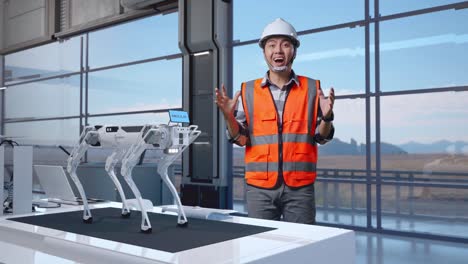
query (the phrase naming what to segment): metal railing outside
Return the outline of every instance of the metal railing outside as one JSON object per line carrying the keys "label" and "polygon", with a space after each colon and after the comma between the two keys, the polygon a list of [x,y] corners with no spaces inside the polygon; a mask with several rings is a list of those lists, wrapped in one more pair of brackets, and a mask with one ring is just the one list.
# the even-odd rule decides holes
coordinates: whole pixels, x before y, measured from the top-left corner
{"label": "metal railing outside", "polygon": [[[447,188],[468,190],[468,173],[454,172],[447,172],[395,170],[380,170],[381,185],[390,190],[389,188],[394,188],[395,196],[391,199],[394,204],[394,210],[387,210],[383,213],[387,216],[392,216],[397,217],[401,216],[430,218],[433,219],[446,219],[451,217],[442,216],[419,214],[415,212],[414,204],[415,200],[415,188]],[[367,184],[377,184],[376,176],[377,172],[371,169],[371,181],[367,182],[366,170],[354,169],[331,169],[321,168],[317,169],[316,192],[316,196],[321,195],[320,200],[317,204],[317,209],[330,210],[334,210],[365,213],[366,209],[365,204],[359,207],[359,199],[362,199],[362,203],[365,203],[365,192],[361,193],[355,188],[360,185],[363,186]],[[350,197],[349,206],[340,206],[340,198],[342,194],[339,187],[350,184]],[[245,170],[243,166],[233,166],[233,179],[243,178]],[[246,202],[245,192],[243,190],[243,195],[232,198],[235,202],[242,203]],[[180,165],[175,165],[174,170],[175,175],[181,175],[181,169]],[[402,202],[408,202],[408,206],[407,210],[402,210]],[[245,180],[243,181],[243,187],[245,191]],[[407,196],[403,193],[407,188]],[[235,187],[233,188],[240,188],[240,186]]]}

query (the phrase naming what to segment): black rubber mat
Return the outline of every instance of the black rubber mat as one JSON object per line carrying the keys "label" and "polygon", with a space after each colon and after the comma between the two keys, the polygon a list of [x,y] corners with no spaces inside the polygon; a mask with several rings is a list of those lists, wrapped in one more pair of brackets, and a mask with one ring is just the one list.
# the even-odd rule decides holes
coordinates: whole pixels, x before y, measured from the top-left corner
{"label": "black rubber mat", "polygon": [[119,242],[173,253],[234,239],[268,231],[275,229],[273,228],[217,221],[191,218],[188,218],[188,227],[177,227],[177,217],[172,215],[167,215],[155,213],[148,213],[151,223],[153,233],[147,234],[140,232],[141,218],[141,213],[138,211],[132,211],[130,218],[121,218],[121,209],[115,208],[102,208],[92,210],[93,224],[87,224],[82,222],[83,211],[79,211],[33,216],[14,218],[8,218],[10,220],[43,227]]}

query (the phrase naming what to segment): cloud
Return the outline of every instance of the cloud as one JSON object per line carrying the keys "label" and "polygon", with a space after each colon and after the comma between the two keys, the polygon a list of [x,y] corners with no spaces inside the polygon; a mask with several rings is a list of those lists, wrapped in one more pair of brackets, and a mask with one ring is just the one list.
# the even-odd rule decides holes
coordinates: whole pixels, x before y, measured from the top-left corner
{"label": "cloud", "polygon": [[452,141],[459,140],[468,141],[468,134],[462,131],[468,131],[468,107],[466,103],[468,100],[468,92],[445,92],[441,93],[419,94],[381,97],[381,121],[382,133],[396,142],[407,142],[411,140],[428,143],[443,139]]}
{"label": "cloud", "polygon": [[364,56],[364,48],[358,47],[354,48],[348,48],[331,50],[327,51],[310,53],[306,54],[299,55],[295,60],[297,62],[313,61],[318,60],[333,58],[340,57],[349,57]]}
{"label": "cloud", "polygon": [[466,117],[463,119],[460,118],[459,122],[467,122],[468,112],[468,108],[466,104],[468,101],[468,92],[444,92],[442,93],[417,94],[409,95],[389,96],[381,97],[381,114],[382,121],[392,126],[407,125],[411,124],[415,125],[422,124],[434,123],[434,119],[441,117],[452,119],[449,117]]}
{"label": "cloud", "polygon": [[[404,49],[424,47],[445,44],[460,44],[468,42],[468,34],[445,34],[441,35],[397,41],[389,42],[385,42],[380,44],[380,51],[390,51]],[[295,62],[302,62],[311,61],[334,58],[341,57],[349,57],[364,56],[366,50],[362,47],[357,47],[353,48],[347,48],[330,50],[326,51],[309,53],[300,55],[296,58]],[[370,45],[370,52],[374,53],[375,49],[375,45]]]}

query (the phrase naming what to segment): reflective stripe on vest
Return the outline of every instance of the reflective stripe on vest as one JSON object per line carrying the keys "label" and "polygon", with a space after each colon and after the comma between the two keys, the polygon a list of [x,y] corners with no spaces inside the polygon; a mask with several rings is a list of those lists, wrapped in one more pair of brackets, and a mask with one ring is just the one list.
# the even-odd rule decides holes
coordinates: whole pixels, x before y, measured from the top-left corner
{"label": "reflective stripe on vest", "polygon": [[[314,163],[306,162],[284,162],[283,165],[283,170],[286,171],[292,171],[297,170],[307,172],[314,172],[316,171],[316,167]],[[277,171],[278,169],[278,163],[276,162],[268,162],[270,163],[262,162],[251,162],[246,165],[246,171],[260,172],[264,171],[273,170]]]}
{"label": "reflective stripe on vest", "polygon": [[300,76],[298,76],[299,86],[295,84],[291,88],[284,104],[282,131],[282,158],[280,162],[278,132],[278,114],[270,90],[267,86],[261,87],[262,78],[242,84],[242,101],[249,129],[249,136],[250,140],[246,147],[245,159],[246,169],[245,177],[248,184],[263,188],[271,188],[275,186],[278,179],[279,166],[282,164],[283,177],[286,184],[292,187],[298,187],[314,183],[316,176],[317,147],[313,139],[316,125],[318,102],[318,89],[320,85],[319,81]]}

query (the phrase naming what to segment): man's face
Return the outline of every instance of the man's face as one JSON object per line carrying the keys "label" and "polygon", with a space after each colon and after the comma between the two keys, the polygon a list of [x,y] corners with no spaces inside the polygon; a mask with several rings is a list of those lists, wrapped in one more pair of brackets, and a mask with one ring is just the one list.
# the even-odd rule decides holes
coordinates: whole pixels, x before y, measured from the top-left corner
{"label": "man's face", "polygon": [[269,65],[275,67],[290,66],[289,63],[294,55],[294,46],[288,38],[284,37],[270,37],[266,42],[264,48],[264,53],[265,59]]}

